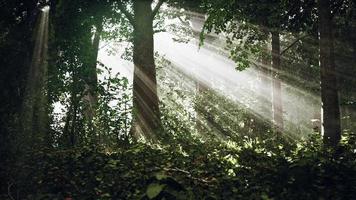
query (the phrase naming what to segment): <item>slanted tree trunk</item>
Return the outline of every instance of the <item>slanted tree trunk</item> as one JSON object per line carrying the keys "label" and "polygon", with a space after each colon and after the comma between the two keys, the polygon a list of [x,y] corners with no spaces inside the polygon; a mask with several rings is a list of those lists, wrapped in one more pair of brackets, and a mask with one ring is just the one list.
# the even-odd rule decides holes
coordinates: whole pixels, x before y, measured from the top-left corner
{"label": "slanted tree trunk", "polygon": [[136,137],[144,136],[148,139],[153,140],[155,139],[155,135],[161,126],[160,119],[159,104],[159,100],[157,92],[157,88],[156,71],[154,57],[154,50],[153,11],[151,7],[152,0],[135,0],[133,3],[134,19],[133,56],[134,67],[133,94],[133,122],[131,132]]}
{"label": "slanted tree trunk", "polygon": [[281,87],[281,83],[279,75],[281,68],[280,44],[280,39],[279,32],[277,31],[273,31],[272,34],[272,69],[273,87],[272,91],[273,95],[272,99],[273,109],[273,119],[276,127],[279,132],[283,131],[283,109],[282,100]]}
{"label": "slanted tree trunk", "polygon": [[324,135],[323,138],[326,145],[336,146],[339,142],[341,138],[340,114],[337,81],[335,70],[334,49],[334,42],[332,26],[332,18],[330,4],[330,0],[319,0],[318,3],[319,25],[319,30],[320,64],[321,86],[321,94],[323,113],[323,131]]}

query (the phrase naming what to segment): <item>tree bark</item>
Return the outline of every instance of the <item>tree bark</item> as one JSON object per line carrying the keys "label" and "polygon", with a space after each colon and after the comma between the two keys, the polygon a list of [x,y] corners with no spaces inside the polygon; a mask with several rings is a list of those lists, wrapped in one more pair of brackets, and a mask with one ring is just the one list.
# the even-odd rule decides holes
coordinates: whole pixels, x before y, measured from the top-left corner
{"label": "tree bark", "polygon": [[277,31],[273,31],[272,34],[272,68],[273,88],[272,95],[273,116],[273,120],[275,124],[277,131],[281,132],[283,129],[284,124],[283,123],[283,109],[282,100],[281,87],[281,83],[279,75],[281,68],[280,43],[280,39],[279,32]]}
{"label": "tree bark", "polygon": [[48,63],[47,61],[48,45],[49,17],[49,11],[44,11],[39,14],[38,25],[36,29],[32,59],[29,69],[26,85],[24,100],[21,113],[21,122],[22,134],[23,134],[19,140],[30,145],[24,145],[26,144],[19,145],[21,149],[26,146],[30,148],[35,147],[44,146],[46,137],[48,133],[47,126],[48,122],[49,122],[47,110],[48,106],[47,95],[47,71]]}
{"label": "tree bark", "polygon": [[[95,26],[96,30],[94,35],[94,39],[91,46],[90,50],[90,54],[89,61],[86,67],[88,67],[88,72],[87,76],[84,77],[85,85],[85,94],[83,98],[86,106],[84,111],[84,115],[87,122],[89,126],[90,131],[94,133],[95,134],[96,129],[93,121],[96,115],[96,110],[98,102],[97,86],[98,82],[97,69],[97,62],[101,35],[103,28],[103,24],[102,26],[103,21],[101,18],[96,24]],[[87,38],[90,39],[91,41],[91,38]],[[99,138],[98,141],[100,140]]]}
{"label": "tree bark", "polygon": [[143,136],[147,139],[151,140],[155,140],[157,131],[161,128],[159,106],[159,100],[157,92],[157,88],[156,71],[154,59],[154,49],[153,12],[151,6],[153,0],[135,0],[133,3],[134,18],[133,57],[134,67],[133,94],[133,122],[131,132],[136,138]]}
{"label": "tree bark", "polygon": [[[268,47],[268,43],[266,42],[263,47],[263,52],[260,59],[261,59],[260,70],[259,74],[260,78],[260,98],[260,109],[262,116],[266,116],[267,119],[272,119],[273,107],[271,102],[272,100],[272,88],[271,75],[272,77],[271,70],[271,60],[269,56],[270,52],[269,48]],[[265,30],[262,26],[263,33],[265,37],[266,41],[270,40],[269,39],[269,31]]]}
{"label": "tree bark", "polygon": [[198,80],[196,82],[196,97],[198,101],[195,106],[196,117],[195,122],[196,120],[196,129],[198,133],[198,134],[203,135],[207,133],[208,131],[208,129],[205,116],[204,115],[204,109],[203,102],[201,102],[201,99],[204,94],[208,91],[208,86],[206,86],[202,81]]}
{"label": "tree bark", "polygon": [[321,86],[321,94],[323,114],[323,134],[324,144],[329,145],[336,146],[339,142],[341,138],[340,113],[337,81],[335,70],[334,49],[334,42],[332,26],[332,18],[330,4],[330,0],[319,0],[318,3],[319,25],[319,32],[320,64]]}

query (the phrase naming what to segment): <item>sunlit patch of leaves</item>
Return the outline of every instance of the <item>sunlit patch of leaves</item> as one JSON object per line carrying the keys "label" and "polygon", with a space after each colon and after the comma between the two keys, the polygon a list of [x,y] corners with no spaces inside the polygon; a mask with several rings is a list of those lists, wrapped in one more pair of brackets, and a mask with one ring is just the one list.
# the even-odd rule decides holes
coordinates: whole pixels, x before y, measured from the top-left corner
{"label": "sunlit patch of leaves", "polygon": [[115,150],[108,154],[102,149],[88,146],[69,150],[42,150],[28,154],[26,165],[20,165],[25,177],[32,177],[17,181],[17,188],[19,193],[33,199],[63,199],[69,197],[76,199],[85,199],[89,198],[100,199],[216,199],[313,199],[322,197],[326,199],[334,198],[349,199],[355,195],[356,167],[354,145],[349,143],[353,136],[347,136],[344,143],[334,150],[323,147],[320,136],[313,136],[307,140],[299,142],[298,145],[277,137],[270,140],[257,137],[252,138],[244,137],[236,143],[225,144],[212,141],[203,143],[197,140],[187,139],[182,145],[182,140],[171,140],[169,145],[159,145],[133,144]]}

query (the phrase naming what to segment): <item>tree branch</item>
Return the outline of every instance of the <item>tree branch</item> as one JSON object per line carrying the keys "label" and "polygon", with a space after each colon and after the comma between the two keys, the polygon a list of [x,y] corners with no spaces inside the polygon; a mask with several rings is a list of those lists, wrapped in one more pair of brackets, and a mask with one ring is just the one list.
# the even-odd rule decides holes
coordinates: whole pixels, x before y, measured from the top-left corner
{"label": "tree branch", "polygon": [[216,181],[216,179],[212,178],[209,180],[210,179],[206,179],[194,177],[193,176],[190,172],[180,169],[176,168],[164,168],[163,170],[167,171],[168,172],[180,172],[185,174],[189,177],[187,178],[190,178],[194,180],[199,181],[203,183],[208,184]]}
{"label": "tree branch", "polygon": [[298,43],[296,42],[298,42],[309,35],[306,35],[308,34],[304,35],[298,38],[287,47],[280,53],[280,55],[284,55],[287,51],[295,45]]}
{"label": "tree branch", "polygon": [[152,18],[154,18],[158,12],[160,8],[164,2],[166,0],[159,0],[156,6],[155,7],[152,12]]}
{"label": "tree branch", "polygon": [[11,187],[15,184],[11,182],[9,183],[8,184],[8,189],[7,187],[8,191],[8,196],[11,200],[15,200],[12,195],[11,192]]}
{"label": "tree branch", "polygon": [[165,29],[157,29],[159,30],[154,30],[155,35],[157,33],[167,32],[167,30]]}
{"label": "tree branch", "polygon": [[135,23],[133,22],[135,22],[134,17],[125,7],[122,3],[121,1],[117,1],[119,10],[124,14],[129,21],[132,26],[134,26]]}

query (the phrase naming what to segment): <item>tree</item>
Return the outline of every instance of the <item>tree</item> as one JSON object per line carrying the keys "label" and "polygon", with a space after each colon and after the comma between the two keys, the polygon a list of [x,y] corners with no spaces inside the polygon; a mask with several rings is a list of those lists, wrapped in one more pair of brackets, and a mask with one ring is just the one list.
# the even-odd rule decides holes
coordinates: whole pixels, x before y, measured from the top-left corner
{"label": "tree", "polygon": [[[15,168],[15,164],[19,163],[28,149],[32,147],[37,147],[32,143],[39,141],[34,136],[40,135],[37,133],[25,135],[22,130],[21,132],[23,121],[20,119],[24,119],[21,115],[23,108],[25,98],[28,97],[28,84],[34,80],[29,80],[30,69],[34,47],[34,34],[36,31],[36,20],[41,16],[39,1],[35,0],[16,0],[12,1],[2,1],[0,8],[0,22],[1,26],[0,31],[0,91],[0,158],[1,162],[0,171],[0,179],[5,183],[11,179],[9,178],[18,172],[10,169]],[[3,183],[0,187],[0,193],[6,191],[7,185]],[[30,129],[38,129],[31,126]],[[38,102],[37,106],[42,104]],[[38,125],[40,123],[33,123]],[[36,81],[37,83],[42,81]],[[33,122],[33,120],[28,121]]]}
{"label": "tree", "polygon": [[280,47],[280,35],[278,31],[273,31],[272,34],[272,76],[273,88],[272,92],[273,98],[272,97],[273,107],[273,119],[276,126],[277,130],[282,131],[283,131],[283,109],[281,81],[279,75],[281,68],[281,54]]}
{"label": "tree", "polygon": [[321,93],[323,113],[324,143],[334,146],[338,144],[341,138],[340,112],[339,107],[339,100],[335,66],[334,43],[333,28],[332,20],[331,5],[330,0],[319,0],[318,3],[319,25],[319,31],[320,37],[319,41],[320,53],[320,65],[321,87]]}
{"label": "tree", "polygon": [[[92,136],[97,135],[99,136],[96,139],[96,143],[100,143],[101,138],[101,134],[97,133],[97,129],[94,120],[97,115],[96,111],[98,107],[98,75],[97,71],[99,47],[102,38],[104,22],[104,14],[94,10],[96,6],[104,7],[107,5],[97,2],[90,5],[89,11],[92,17],[93,21],[91,24],[93,26],[94,32],[93,34],[89,34],[86,39],[88,44],[88,49],[86,55],[86,59],[84,59],[84,63],[83,68],[85,69],[85,73],[81,75],[84,82],[84,93],[83,97],[84,105],[84,118],[88,125],[89,131]],[[87,32],[92,33],[92,29]]]}
{"label": "tree", "polygon": [[[242,70],[246,68],[251,64],[252,56],[258,56],[262,57],[261,68],[264,68],[263,72],[267,72],[267,74],[271,74],[273,82],[272,87],[272,98],[273,120],[277,130],[283,131],[283,112],[280,75],[281,67],[281,53],[280,31],[286,29],[288,18],[291,14],[287,12],[286,2],[277,0],[270,2],[262,1],[258,0],[254,1],[207,1],[207,8],[209,16],[204,28],[208,31],[225,32],[229,33],[228,43],[236,45],[232,51],[232,59],[238,63],[238,69]],[[272,66],[269,70],[269,62],[264,54],[266,54],[266,42],[270,42],[269,35],[272,35],[272,49],[269,53],[272,57]]]}
{"label": "tree", "polygon": [[126,5],[121,1],[118,2],[119,8],[125,15],[133,27],[133,55],[134,69],[133,92],[133,120],[131,132],[136,138],[143,136],[149,139],[155,139],[155,134],[161,127],[159,107],[159,100],[157,90],[156,70],[154,56],[154,37],[153,39],[154,32],[153,21],[160,8],[164,1],[165,0],[159,0],[154,9],[151,6],[154,0],[132,0],[132,7],[133,13],[129,12]]}
{"label": "tree", "polygon": [[48,119],[47,106],[47,95],[46,97],[47,89],[46,85],[48,74],[47,75],[48,67],[48,47],[49,25],[49,8],[47,7],[41,9],[42,12],[38,15],[37,24],[34,35],[32,58],[29,67],[28,76],[26,80],[26,86],[24,99],[20,118],[22,127],[21,128],[22,133],[20,137],[27,138],[26,142],[31,141],[29,145],[19,145],[22,146],[29,146],[30,149],[34,146],[41,146],[45,143],[46,135],[48,132],[47,127]]}
{"label": "tree", "polygon": [[[111,13],[111,2],[89,1],[75,0],[77,1],[63,1],[56,6],[56,14],[53,18],[54,23],[55,51],[53,56],[51,86],[55,85],[58,87],[52,87],[52,103],[59,102],[65,104],[67,113],[64,120],[64,126],[61,135],[61,143],[67,145],[73,146],[85,140],[98,144],[100,138],[100,134],[96,132],[96,125],[94,120],[97,114],[98,92],[97,62],[100,42],[103,38],[103,28],[105,21]],[[60,99],[65,99],[66,103]]]}

